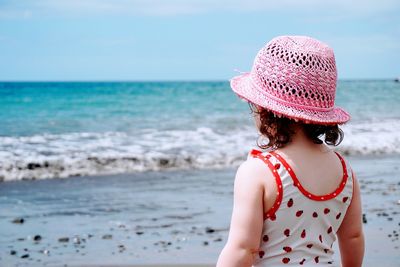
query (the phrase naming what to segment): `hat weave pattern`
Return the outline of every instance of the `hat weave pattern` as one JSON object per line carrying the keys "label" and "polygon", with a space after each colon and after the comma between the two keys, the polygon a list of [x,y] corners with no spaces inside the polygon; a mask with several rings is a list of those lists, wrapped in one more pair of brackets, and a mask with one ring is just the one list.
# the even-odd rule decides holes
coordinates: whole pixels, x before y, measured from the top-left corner
{"label": "hat weave pattern", "polygon": [[231,87],[240,97],[272,111],[290,118],[302,120],[309,123],[324,124],[341,124],[351,119],[348,113],[342,109],[334,106],[337,77],[336,65],[333,50],[325,44],[312,38],[303,36],[281,36],[273,39],[259,51],[254,61],[251,72],[235,77],[231,80]]}

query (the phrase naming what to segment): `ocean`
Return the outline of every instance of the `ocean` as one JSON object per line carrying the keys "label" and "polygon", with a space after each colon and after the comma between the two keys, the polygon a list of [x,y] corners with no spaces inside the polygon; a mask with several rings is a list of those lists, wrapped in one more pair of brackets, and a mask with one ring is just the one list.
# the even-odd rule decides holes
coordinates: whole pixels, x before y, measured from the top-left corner
{"label": "ocean", "polygon": [[[0,181],[0,266],[125,266],[141,264],[208,264],[213,267],[227,239],[232,206],[234,176],[237,167],[245,158],[248,151],[255,147],[258,136],[248,105],[232,93],[227,82],[120,82],[116,83],[28,82],[20,83],[0,83]],[[357,175],[362,193],[364,225],[366,240],[365,266],[398,267],[400,243],[399,181],[400,143],[400,84],[392,81],[339,81],[336,103],[350,112],[352,120],[342,127],[345,133],[344,140],[337,149],[345,155]],[[339,260],[340,254],[336,253],[334,259]]]}
{"label": "ocean", "polygon": [[[156,171],[167,169],[209,169],[236,166],[242,161],[248,151],[255,146],[258,135],[247,105],[231,92],[228,81],[215,82],[0,82],[0,181],[54,178],[91,175],[100,175],[133,172]],[[400,154],[400,84],[389,80],[347,80],[338,82],[336,104],[351,112],[352,120],[343,127],[345,138],[338,150],[348,155]]]}

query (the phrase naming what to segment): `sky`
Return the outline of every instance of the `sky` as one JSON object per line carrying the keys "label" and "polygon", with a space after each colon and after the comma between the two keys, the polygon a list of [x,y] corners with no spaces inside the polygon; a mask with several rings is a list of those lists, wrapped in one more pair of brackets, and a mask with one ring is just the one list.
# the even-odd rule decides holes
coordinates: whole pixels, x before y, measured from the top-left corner
{"label": "sky", "polygon": [[400,76],[400,0],[282,0],[278,1],[246,0],[59,0],[0,0],[0,81],[152,81],[175,80],[227,80],[238,73],[234,70],[250,71],[256,53],[273,37],[281,35],[307,35],[325,42],[335,50],[339,79],[392,79]]}

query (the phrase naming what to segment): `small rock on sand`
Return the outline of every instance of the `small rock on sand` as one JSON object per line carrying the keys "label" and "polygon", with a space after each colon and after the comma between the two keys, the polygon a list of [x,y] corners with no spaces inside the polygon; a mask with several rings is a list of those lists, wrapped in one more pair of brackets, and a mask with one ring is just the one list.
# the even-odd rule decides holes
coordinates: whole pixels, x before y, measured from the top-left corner
{"label": "small rock on sand", "polygon": [[210,233],[214,233],[215,231],[216,230],[210,227],[206,227],[205,232],[209,234]]}
{"label": "small rock on sand", "polygon": [[58,239],[58,241],[64,243],[69,242],[69,237],[62,237]]}
{"label": "small rock on sand", "polygon": [[362,216],[362,220],[365,225],[367,222],[366,214],[363,214]]}
{"label": "small rock on sand", "polygon": [[112,239],[112,235],[110,234],[106,234],[102,236],[102,239]]}
{"label": "small rock on sand", "polygon": [[23,219],[25,218],[15,218],[12,222],[12,223],[19,224],[23,224],[25,220]]}

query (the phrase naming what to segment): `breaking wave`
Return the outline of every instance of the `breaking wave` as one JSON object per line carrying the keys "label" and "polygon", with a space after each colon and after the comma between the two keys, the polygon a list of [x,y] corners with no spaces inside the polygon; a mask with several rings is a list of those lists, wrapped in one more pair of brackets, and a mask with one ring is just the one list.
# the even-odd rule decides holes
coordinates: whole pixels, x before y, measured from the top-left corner
{"label": "breaking wave", "polygon": [[[209,128],[204,127],[193,130],[175,130],[163,131],[152,129],[141,130],[130,134],[122,132],[51,134],[37,135],[25,137],[0,137],[0,180],[5,181],[28,179],[63,178],[73,176],[113,174],[130,172],[155,171],[166,169],[210,168],[219,168],[231,166],[236,167],[244,160],[248,151],[255,146],[257,135],[253,127],[244,127],[228,133]],[[363,155],[396,154],[400,153],[400,121],[395,119],[389,120],[352,123],[344,126],[345,138],[337,150],[347,155]]]}

